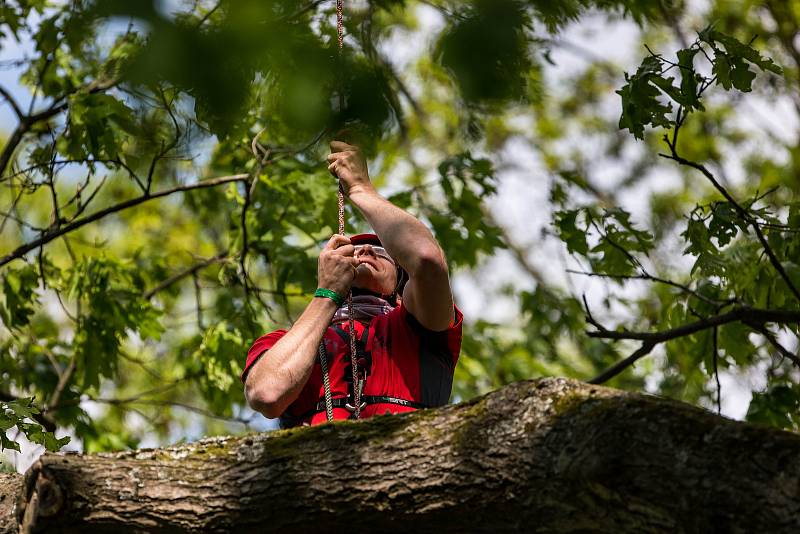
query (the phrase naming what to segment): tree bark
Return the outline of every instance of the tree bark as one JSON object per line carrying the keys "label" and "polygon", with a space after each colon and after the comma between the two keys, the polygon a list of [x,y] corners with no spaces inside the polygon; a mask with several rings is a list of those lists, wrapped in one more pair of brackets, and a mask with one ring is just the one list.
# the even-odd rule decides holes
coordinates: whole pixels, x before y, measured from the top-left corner
{"label": "tree bark", "polygon": [[800,435],[729,420],[679,402],[561,379],[543,379],[517,383],[472,401],[435,410],[234,438],[214,438],[171,448],[96,455],[46,454],[27,472],[14,517],[23,532],[100,532],[114,529],[135,532],[224,531],[337,532],[466,532],[528,531],[547,532],[800,532]]}
{"label": "tree bark", "polygon": [[17,496],[21,493],[22,485],[22,476],[14,473],[0,473],[0,534],[17,533],[17,524],[14,512],[15,503]]}

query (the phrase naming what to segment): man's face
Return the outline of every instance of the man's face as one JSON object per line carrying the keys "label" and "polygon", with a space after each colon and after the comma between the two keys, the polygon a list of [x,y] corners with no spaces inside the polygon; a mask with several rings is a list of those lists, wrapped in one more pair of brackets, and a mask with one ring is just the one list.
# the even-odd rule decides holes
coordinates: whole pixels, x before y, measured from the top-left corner
{"label": "man's face", "polygon": [[366,244],[356,245],[354,255],[359,261],[355,280],[353,285],[358,288],[366,289],[384,295],[390,295],[394,291],[397,281],[397,271],[394,263],[382,247]]}

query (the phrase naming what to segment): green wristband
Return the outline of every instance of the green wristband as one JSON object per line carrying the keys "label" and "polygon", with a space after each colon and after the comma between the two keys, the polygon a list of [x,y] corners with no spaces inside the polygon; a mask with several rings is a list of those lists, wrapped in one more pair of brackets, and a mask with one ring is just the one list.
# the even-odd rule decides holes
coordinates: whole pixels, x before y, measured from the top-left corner
{"label": "green wristband", "polygon": [[314,297],[322,297],[331,299],[335,303],[340,307],[344,304],[344,298],[342,297],[334,291],[328,289],[322,288],[317,288],[314,294]]}

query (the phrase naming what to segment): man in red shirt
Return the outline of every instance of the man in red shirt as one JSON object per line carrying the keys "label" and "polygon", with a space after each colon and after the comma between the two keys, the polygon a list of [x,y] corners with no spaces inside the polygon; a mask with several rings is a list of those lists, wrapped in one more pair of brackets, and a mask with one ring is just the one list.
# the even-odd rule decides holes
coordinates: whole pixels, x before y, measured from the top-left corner
{"label": "man in red shirt", "polygon": [[250,349],[242,377],[249,406],[270,418],[281,417],[282,426],[323,423],[326,419],[320,342],[324,348],[323,358],[330,383],[334,419],[349,419],[355,410],[347,308],[341,304],[352,287],[358,379],[362,402],[361,417],[387,413],[397,413],[446,404],[450,396],[453,375],[461,344],[461,314],[454,306],[446,262],[441,249],[428,229],[417,219],[378,195],[369,178],[365,159],[357,148],[334,140],[328,160],[330,172],[338,178],[350,202],[360,210],[376,233],[350,237],[334,235],[321,252],[318,264],[318,291],[291,329],[272,332],[259,338]]}

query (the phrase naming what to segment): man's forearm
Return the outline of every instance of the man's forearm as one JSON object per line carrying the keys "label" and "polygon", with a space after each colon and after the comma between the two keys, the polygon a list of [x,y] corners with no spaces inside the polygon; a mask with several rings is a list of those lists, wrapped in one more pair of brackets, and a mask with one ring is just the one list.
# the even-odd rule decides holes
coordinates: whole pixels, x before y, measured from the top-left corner
{"label": "man's forearm", "polygon": [[320,342],[337,307],[334,302],[326,298],[314,298],[289,331],[270,348],[267,355],[259,359],[248,374],[245,386],[247,399],[252,407],[270,417],[277,417],[296,399],[311,375]]}
{"label": "man's forearm", "polygon": [[351,192],[349,199],[363,214],[391,256],[408,272],[413,276],[432,263],[444,265],[444,260],[441,250],[433,236],[424,224],[410,214],[388,201],[373,190],[356,191]]}

